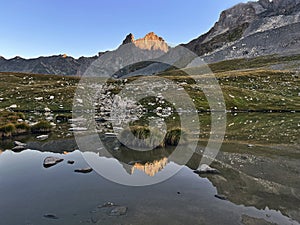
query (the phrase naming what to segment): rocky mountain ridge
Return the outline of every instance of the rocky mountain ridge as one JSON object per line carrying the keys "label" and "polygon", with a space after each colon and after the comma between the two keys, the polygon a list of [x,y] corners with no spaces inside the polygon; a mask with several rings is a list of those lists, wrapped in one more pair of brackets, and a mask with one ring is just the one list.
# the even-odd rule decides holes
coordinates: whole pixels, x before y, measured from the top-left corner
{"label": "rocky mountain ridge", "polygon": [[[108,51],[106,52],[99,52],[98,55],[90,57],[81,57],[77,59],[73,58],[64,54],[45,57],[40,57],[32,59],[25,59],[18,56],[11,59],[6,59],[0,56],[0,72],[20,72],[40,74],[74,75],[81,76],[92,64],[96,60],[106,53],[110,53]],[[128,44],[127,48],[135,46],[136,48],[135,53],[140,52],[144,52],[143,56],[139,55],[144,60],[149,59],[144,56],[148,55],[155,58],[160,56],[168,51],[169,47],[162,37],[160,37],[153,32],[149,32],[145,37],[135,40],[133,34],[127,35],[119,48]],[[111,61],[111,57],[110,56],[103,58],[107,61]],[[151,51],[151,54],[148,53]]]}
{"label": "rocky mountain ridge", "polygon": [[[209,31],[188,43],[180,45],[190,50],[203,58],[205,62],[209,63],[238,58],[251,58],[266,55],[286,55],[297,54],[300,47],[300,0],[259,0],[238,4],[222,12],[219,19]],[[149,60],[149,58],[161,57],[165,53],[172,55],[172,50],[163,39],[151,31],[143,38],[136,39],[132,33],[128,34],[117,50],[108,52],[102,52],[95,56],[91,57],[81,57],[77,59],[64,55],[60,55],[45,57],[41,57],[34,59],[24,59],[20,57],[16,57],[12,59],[6,59],[0,56],[0,72],[20,72],[50,74],[71,75],[83,75],[86,70],[98,59],[103,55],[107,55],[100,64],[104,68],[106,63],[109,63],[118,51],[124,51],[126,48],[127,54],[134,53],[132,62],[138,61],[137,58],[141,60]],[[118,59],[121,65],[127,65],[132,61],[125,59]],[[147,69],[145,73],[158,71],[153,65],[149,65],[152,67]],[[165,67],[160,65],[160,71]],[[129,50],[128,45],[134,48]],[[125,73],[121,71],[122,76]]]}
{"label": "rocky mountain ridge", "polygon": [[208,63],[237,58],[250,57],[248,58],[270,54],[294,54],[300,48],[299,41],[300,31],[298,25],[300,22],[300,0],[261,0],[245,3],[241,3],[233,7],[222,12],[218,21],[207,33],[195,39],[188,43],[183,45],[205,59]]}

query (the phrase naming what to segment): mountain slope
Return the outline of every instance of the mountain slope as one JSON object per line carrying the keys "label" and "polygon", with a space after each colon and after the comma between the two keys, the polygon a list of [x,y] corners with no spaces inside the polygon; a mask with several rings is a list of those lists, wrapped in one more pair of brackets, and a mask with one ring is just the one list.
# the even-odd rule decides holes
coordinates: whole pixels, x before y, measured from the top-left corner
{"label": "mountain slope", "polygon": [[141,60],[147,60],[146,55],[150,55],[152,59],[153,58],[158,57],[165,53],[169,51],[169,47],[165,41],[154,33],[150,31],[145,37],[135,40],[132,34],[127,35],[127,36],[120,47],[117,50],[109,52],[100,52],[97,56],[89,57],[80,57],[79,59],[75,59],[72,57],[64,55],[58,55],[46,57],[41,57],[33,59],[24,59],[20,57],[16,57],[11,59],[6,59],[0,56],[0,72],[18,72],[40,74],[68,75],[76,75],[80,76],[84,74],[87,69],[98,59],[105,54],[108,56],[103,58],[106,59],[106,63],[113,58],[110,57],[116,54],[114,53],[126,45],[128,50],[129,46],[136,48],[133,53],[137,54],[137,52],[144,52],[141,54],[139,54],[135,57],[141,57]]}
{"label": "mountain slope", "polygon": [[230,59],[245,57],[253,57],[271,54],[293,54],[300,49],[299,40],[300,6],[300,0],[260,0],[256,2],[241,3],[235,6],[222,12],[218,22],[206,33],[188,43],[183,45],[193,51],[200,56],[203,56],[207,62],[215,62]]}

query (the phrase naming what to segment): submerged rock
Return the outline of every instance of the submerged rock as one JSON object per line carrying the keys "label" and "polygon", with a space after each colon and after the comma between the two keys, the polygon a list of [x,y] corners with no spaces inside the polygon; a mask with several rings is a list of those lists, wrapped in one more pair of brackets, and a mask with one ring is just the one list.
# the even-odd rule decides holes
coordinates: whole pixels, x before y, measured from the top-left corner
{"label": "submerged rock", "polygon": [[58,164],[58,163],[63,161],[63,159],[56,157],[48,157],[44,159],[43,166],[46,168],[52,167],[53,166],[57,164]]}
{"label": "submerged rock", "polygon": [[89,167],[88,168],[76,169],[75,168],[74,172],[81,173],[89,173],[93,171],[93,169]]}
{"label": "submerged rock", "polygon": [[58,217],[56,215],[52,214],[45,214],[43,217],[50,219],[58,219]]}
{"label": "submerged rock", "polygon": [[194,173],[201,174],[219,174],[220,172],[216,169],[211,167],[206,164],[202,164],[198,169],[194,171]]}
{"label": "submerged rock", "polygon": [[127,212],[127,207],[123,206],[120,206],[116,207],[109,212],[109,215],[112,216],[118,216],[125,215]]}

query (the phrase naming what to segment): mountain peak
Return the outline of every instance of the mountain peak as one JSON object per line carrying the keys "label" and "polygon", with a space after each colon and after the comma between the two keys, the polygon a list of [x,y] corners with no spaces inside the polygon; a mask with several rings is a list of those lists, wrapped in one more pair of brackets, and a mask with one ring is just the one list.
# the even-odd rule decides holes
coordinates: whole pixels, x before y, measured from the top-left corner
{"label": "mountain peak", "polygon": [[131,33],[127,35],[122,44],[123,45],[132,43],[137,47],[144,50],[157,50],[161,51],[166,52],[169,50],[169,47],[162,37],[161,37],[157,35],[153,32],[150,32],[147,34],[142,38],[135,40],[134,35]]}
{"label": "mountain peak", "polygon": [[131,33],[129,33],[124,40],[122,44],[123,45],[127,44],[135,42],[134,41],[134,35]]}
{"label": "mountain peak", "polygon": [[143,39],[146,40],[162,41],[164,41],[162,37],[160,37],[153,32],[149,32],[148,35],[147,33]]}

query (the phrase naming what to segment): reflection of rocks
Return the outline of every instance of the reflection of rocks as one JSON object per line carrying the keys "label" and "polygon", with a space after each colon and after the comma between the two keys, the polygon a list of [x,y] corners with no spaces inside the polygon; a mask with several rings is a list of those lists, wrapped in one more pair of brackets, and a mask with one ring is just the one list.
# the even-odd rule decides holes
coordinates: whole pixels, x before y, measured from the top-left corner
{"label": "reflection of rocks", "polygon": [[139,163],[135,163],[133,167],[132,168],[131,173],[133,174],[135,169],[142,171],[146,174],[150,176],[153,176],[160,171],[166,166],[168,162],[168,158],[165,157],[160,160],[156,160],[150,163],[148,162],[144,164]]}
{"label": "reflection of rocks", "polygon": [[242,215],[242,224],[247,225],[276,225],[275,223],[271,223],[266,221],[267,220],[261,219],[260,219],[248,216],[249,215]]}
{"label": "reflection of rocks", "polygon": [[75,139],[71,138],[69,139],[64,139],[54,140],[42,142],[28,142],[27,144],[27,148],[29,149],[33,149],[43,151],[48,151],[56,153],[62,153],[67,150],[69,151],[73,151],[76,149],[78,149],[77,143],[76,143]]}
{"label": "reflection of rocks", "polygon": [[48,157],[44,159],[43,166],[46,168],[52,167],[53,166],[57,164],[58,164],[58,163],[63,161],[63,159],[56,157]]}
{"label": "reflection of rocks", "polygon": [[24,146],[14,146],[16,147],[12,148],[13,151],[18,152],[25,150],[27,148]]}
{"label": "reflection of rocks", "polygon": [[25,148],[26,144],[27,143],[23,143],[19,141],[14,141],[14,145],[17,146],[24,146]]}
{"label": "reflection of rocks", "polygon": [[216,163],[213,163],[214,167],[218,168],[222,172],[222,176],[218,175],[207,174],[205,175],[213,184],[217,189],[219,196],[227,196],[227,199],[232,202],[239,205],[252,206],[256,207],[258,209],[264,209],[267,207],[271,209],[278,210],[289,217],[298,220],[300,219],[299,209],[300,203],[300,198],[296,194],[299,190],[283,185],[279,184],[273,181],[269,181],[262,179],[250,176],[242,172],[235,169],[228,165]]}

